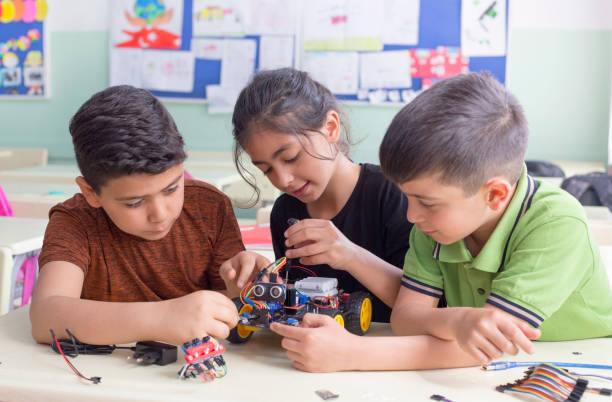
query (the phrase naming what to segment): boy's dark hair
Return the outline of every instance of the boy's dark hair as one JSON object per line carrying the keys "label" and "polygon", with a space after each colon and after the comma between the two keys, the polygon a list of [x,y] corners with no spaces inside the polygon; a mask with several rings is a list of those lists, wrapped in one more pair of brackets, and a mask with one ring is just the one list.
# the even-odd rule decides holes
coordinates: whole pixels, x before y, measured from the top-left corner
{"label": "boy's dark hair", "polygon": [[514,183],[518,181],[521,173],[528,140],[528,128],[524,113],[516,98],[489,73],[469,73],[455,76],[442,80],[423,92],[407,105],[394,117],[383,139],[379,153],[382,170],[389,179],[400,184],[430,174],[440,174],[441,183],[461,186],[468,195],[474,194],[489,178],[500,175]]}
{"label": "boy's dark hair", "polygon": [[[339,151],[348,155],[351,142],[348,129],[336,100],[330,90],[310,77],[308,73],[291,68],[281,68],[281,69],[262,71],[256,74],[251,81],[241,92],[235,105],[232,118],[234,142],[234,161],[239,172],[248,184],[260,195],[252,177],[245,168],[240,158],[243,147],[254,131],[263,129],[284,133],[296,135],[301,142],[303,137],[309,139],[307,132],[319,132],[325,121],[329,111],[334,111],[339,114],[344,138],[337,143]],[[328,159],[320,155],[310,155],[322,159]]]}
{"label": "boy's dark hair", "polygon": [[108,180],[135,173],[159,174],[184,161],[186,156],[183,147],[183,140],[172,117],[160,101],[148,91],[126,85],[110,87],[95,94],[81,106],[71,120],[69,129],[72,136],[78,166],[85,180],[97,193]]}

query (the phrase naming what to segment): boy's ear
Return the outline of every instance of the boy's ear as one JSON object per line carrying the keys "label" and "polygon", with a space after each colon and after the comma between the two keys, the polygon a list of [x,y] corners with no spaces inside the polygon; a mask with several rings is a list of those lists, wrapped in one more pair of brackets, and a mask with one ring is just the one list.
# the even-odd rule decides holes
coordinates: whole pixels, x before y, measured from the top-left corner
{"label": "boy's ear", "polygon": [[78,176],[75,180],[86,200],[89,205],[94,208],[98,208],[101,207],[101,203],[97,194],[93,188],[88,184],[82,176]]}
{"label": "boy's ear", "polygon": [[340,118],[337,112],[331,109],[327,114],[326,121],[324,125],[327,134],[326,137],[330,143],[335,143],[339,140],[341,131],[341,127]]}
{"label": "boy's ear", "polygon": [[508,180],[502,177],[494,177],[484,184],[485,194],[485,201],[489,208],[494,211],[498,211],[506,205],[512,195],[512,186]]}

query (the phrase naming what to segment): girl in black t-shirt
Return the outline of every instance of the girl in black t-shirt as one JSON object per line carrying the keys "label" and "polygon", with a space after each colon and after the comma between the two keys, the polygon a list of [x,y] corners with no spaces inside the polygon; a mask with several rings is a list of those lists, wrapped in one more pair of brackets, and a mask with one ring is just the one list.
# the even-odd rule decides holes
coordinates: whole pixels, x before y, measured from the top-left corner
{"label": "girl in black t-shirt", "polygon": [[[270,224],[276,258],[284,256],[316,272],[318,276],[338,278],[339,287],[347,292],[367,289],[376,296],[373,300],[373,320],[388,322],[390,311],[399,288],[404,256],[407,250],[411,225],[406,219],[407,202],[405,197],[394,184],[385,179],[378,166],[354,163],[348,156],[350,140],[337,103],[331,92],[304,72],[289,68],[259,72],[247,87],[243,89],[236,103],[232,119],[235,144],[235,161],[243,177],[250,183],[240,160],[242,150],[246,152],[255,166],[261,169],[274,186],[284,192],[276,201],[272,210]],[[223,268],[227,279],[231,277],[239,288],[254,269],[255,260],[243,256]],[[287,221],[290,217],[301,220],[289,228]]]}

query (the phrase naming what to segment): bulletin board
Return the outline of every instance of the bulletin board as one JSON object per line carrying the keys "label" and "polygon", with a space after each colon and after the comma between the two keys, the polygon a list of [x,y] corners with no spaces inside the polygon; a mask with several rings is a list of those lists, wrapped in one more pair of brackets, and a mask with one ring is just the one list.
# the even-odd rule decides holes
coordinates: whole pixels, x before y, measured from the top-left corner
{"label": "bulletin board", "polygon": [[49,61],[48,42],[44,23],[48,9],[46,0],[2,0],[0,4],[0,98],[6,99],[25,98],[37,99],[49,97],[48,82],[48,71]]}
{"label": "bulletin board", "polygon": [[463,72],[488,70],[503,84],[506,76],[508,0],[318,0],[111,0],[111,50],[110,85],[126,83],[151,90],[156,96],[178,100],[207,101],[211,104],[209,112],[231,112],[235,98],[253,74],[261,69],[291,66],[307,71],[342,100],[375,104],[407,103],[421,90],[446,77]]}
{"label": "bulletin board", "polygon": [[[257,0],[253,2],[224,0],[216,1],[198,0],[113,0],[111,14],[110,85],[129,84],[149,89],[155,95],[165,98],[199,101],[216,99],[215,105],[221,111],[231,110],[234,100],[255,71],[264,68],[276,68],[286,66],[295,66],[295,33],[298,2],[287,2],[287,7],[278,8],[279,0]],[[137,9],[147,6],[158,9],[158,16],[140,22],[141,26],[134,19],[144,20],[148,17]],[[138,31],[156,37],[156,43],[149,43],[145,40],[129,40]],[[154,65],[158,68],[150,75],[143,71]],[[155,18],[163,19],[154,29]],[[174,23],[167,16],[171,9]],[[261,52],[272,47],[278,51]],[[128,36],[124,35],[126,31],[133,32]]]}

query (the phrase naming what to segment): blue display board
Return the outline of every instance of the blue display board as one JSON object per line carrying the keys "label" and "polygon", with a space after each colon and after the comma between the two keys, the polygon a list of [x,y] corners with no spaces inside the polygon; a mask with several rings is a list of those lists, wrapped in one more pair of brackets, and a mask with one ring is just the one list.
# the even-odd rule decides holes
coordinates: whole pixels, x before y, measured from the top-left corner
{"label": "blue display board", "polygon": [[46,84],[47,76],[45,67],[48,63],[45,48],[44,22],[40,21],[27,22],[19,21],[17,22],[0,22],[0,97],[26,97],[41,98],[47,96],[47,88]]}
{"label": "blue display board", "polygon": [[[425,51],[439,52],[457,52],[461,47],[462,0],[420,0],[418,38],[418,43],[412,46],[383,44],[383,51],[410,50],[421,54]],[[154,94],[161,97],[194,100],[205,100],[207,96],[206,91],[206,85],[219,85],[221,80],[221,59],[202,59],[196,58],[194,70],[194,86],[192,92],[179,92],[152,90]],[[495,57],[469,57],[467,64],[467,71],[490,71],[500,82],[505,83],[506,75],[506,55]],[[182,26],[181,48],[175,50],[190,51],[191,43],[193,38],[192,27],[193,0],[184,0]],[[380,88],[386,91],[395,90],[402,91],[408,89],[416,92],[439,78],[429,78],[423,79],[413,75],[411,88]],[[261,36],[257,35],[251,35],[238,38],[252,40],[256,43],[255,66],[253,73],[259,69],[259,60]],[[357,101],[361,98],[356,94],[336,95],[340,99],[351,101]],[[294,43],[298,48],[302,49],[301,38],[296,35]],[[506,11],[505,16],[507,28],[508,0],[500,0],[505,2]],[[500,1],[489,0],[490,6],[499,5]],[[303,7],[309,7],[308,1],[303,1]],[[300,28],[296,26],[296,32],[300,32]],[[377,88],[368,88],[369,92]],[[380,103],[389,103],[388,99]],[[222,35],[216,39],[224,39]],[[300,68],[299,64],[294,67]]]}
{"label": "blue display board", "polygon": [[[435,49],[439,47],[456,48],[461,48],[461,0],[420,0],[420,6],[418,44],[412,46],[384,45],[383,51],[418,49]],[[501,83],[505,83],[506,77],[506,55],[497,57],[469,57],[468,70],[473,72],[490,71]],[[411,89],[415,91],[422,89],[423,79],[413,77]],[[358,100],[357,95],[337,95],[338,98],[349,101]],[[506,4],[506,28],[508,25],[508,0],[504,0]],[[390,89],[403,89],[401,88],[386,88]]]}

